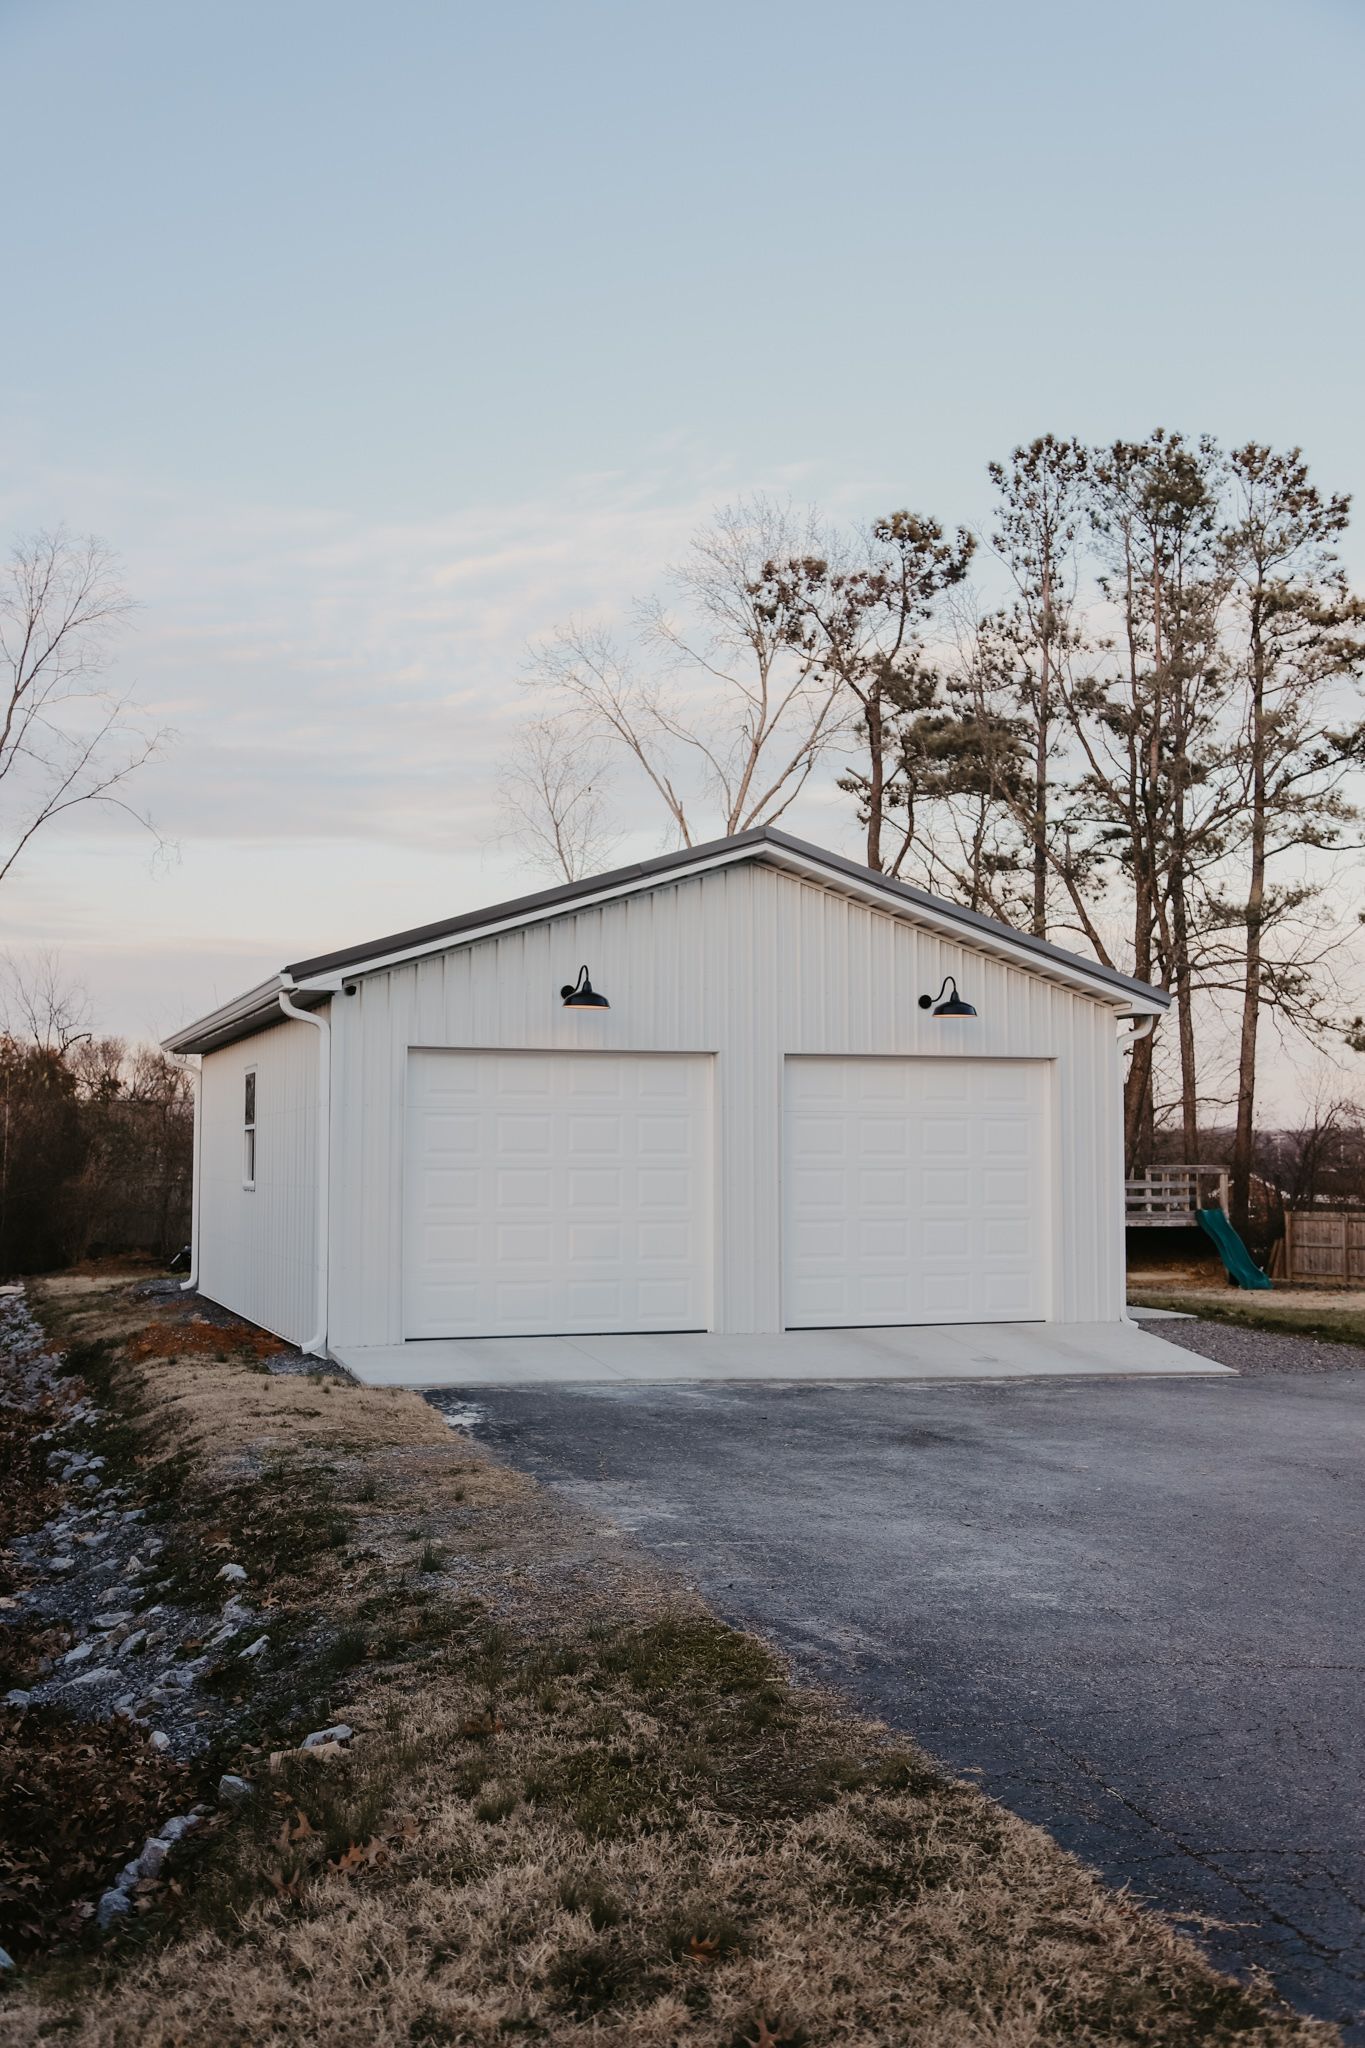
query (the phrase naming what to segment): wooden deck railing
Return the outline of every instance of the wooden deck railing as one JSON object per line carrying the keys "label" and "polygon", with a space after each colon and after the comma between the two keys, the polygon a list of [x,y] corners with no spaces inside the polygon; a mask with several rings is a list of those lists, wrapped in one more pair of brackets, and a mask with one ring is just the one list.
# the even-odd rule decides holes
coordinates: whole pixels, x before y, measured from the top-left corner
{"label": "wooden deck railing", "polygon": [[1168,1226],[1175,1227],[1192,1225],[1198,1208],[1216,1206],[1227,1209],[1228,1170],[1215,1166],[1173,1164],[1152,1167],[1126,1180],[1126,1223],[1133,1227]]}

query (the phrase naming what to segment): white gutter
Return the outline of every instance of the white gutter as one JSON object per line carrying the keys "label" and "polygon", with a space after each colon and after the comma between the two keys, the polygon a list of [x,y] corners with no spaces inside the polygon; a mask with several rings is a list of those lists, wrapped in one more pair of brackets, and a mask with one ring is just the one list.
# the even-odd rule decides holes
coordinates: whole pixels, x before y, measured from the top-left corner
{"label": "white gutter", "polygon": [[[1152,1014],[1146,1014],[1140,1017],[1122,1018],[1118,1020],[1118,1030],[1119,1046],[1122,1053],[1128,1051],[1138,1042],[1150,1036],[1158,1019]],[[1126,1031],[1123,1026],[1129,1027]]]}
{"label": "white gutter", "polygon": [[181,1284],[181,1291],[191,1291],[197,1287],[199,1270],[202,1134],[202,1119],[203,1065],[201,1058],[197,1067],[190,1070],[194,1076],[194,1108],[192,1186],[191,1253],[189,1275]]}
{"label": "white gutter", "polygon": [[286,1017],[311,1025],[319,1031],[318,1104],[316,1251],[317,1325],[315,1333],[300,1347],[305,1354],[327,1358],[329,1235],[330,1120],[330,1025],[327,1016],[296,1007],[288,990],[281,989],[278,994],[279,1007]]}

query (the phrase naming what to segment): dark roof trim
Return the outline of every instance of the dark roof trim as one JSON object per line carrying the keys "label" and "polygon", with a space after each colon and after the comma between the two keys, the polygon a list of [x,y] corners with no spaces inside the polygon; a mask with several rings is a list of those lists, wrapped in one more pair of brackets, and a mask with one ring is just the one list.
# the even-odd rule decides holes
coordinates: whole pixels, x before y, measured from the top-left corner
{"label": "dark roof trim", "polygon": [[1072,974],[1080,972],[1121,992],[1166,1004],[1165,992],[1044,940],[1025,934],[979,912],[968,909],[767,825],[740,834],[673,852],[603,874],[568,883],[366,943],[291,963],[286,971],[296,982],[431,946],[487,926],[561,912],[583,897],[596,897],[640,883],[665,879],[671,872],[750,849],[759,858],[765,849],[785,852],[994,939],[1037,955]]}

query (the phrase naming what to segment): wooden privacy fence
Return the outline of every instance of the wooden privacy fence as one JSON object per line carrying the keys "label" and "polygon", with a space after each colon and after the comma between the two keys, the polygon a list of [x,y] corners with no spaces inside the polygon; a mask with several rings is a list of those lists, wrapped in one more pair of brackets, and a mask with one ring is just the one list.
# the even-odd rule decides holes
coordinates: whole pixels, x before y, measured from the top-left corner
{"label": "wooden privacy fence", "polygon": [[1365,1209],[1315,1208],[1285,1211],[1283,1263],[1284,1278],[1291,1283],[1311,1283],[1321,1285],[1365,1285]]}

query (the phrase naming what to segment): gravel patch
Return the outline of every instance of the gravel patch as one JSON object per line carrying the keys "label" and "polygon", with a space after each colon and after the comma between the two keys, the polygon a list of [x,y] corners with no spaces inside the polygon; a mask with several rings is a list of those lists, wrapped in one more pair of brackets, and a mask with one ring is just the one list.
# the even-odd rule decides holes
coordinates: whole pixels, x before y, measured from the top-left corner
{"label": "gravel patch", "polygon": [[1310,1375],[1365,1371],[1365,1350],[1356,1345],[1326,1341],[1297,1332],[1255,1329],[1208,1321],[1164,1321],[1150,1327],[1164,1340],[1249,1376]]}

